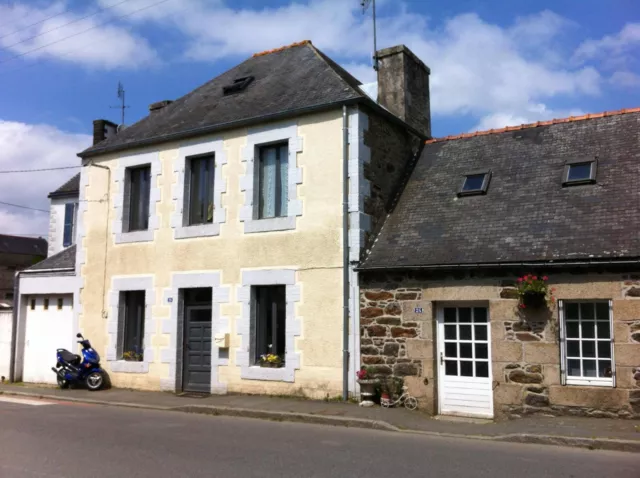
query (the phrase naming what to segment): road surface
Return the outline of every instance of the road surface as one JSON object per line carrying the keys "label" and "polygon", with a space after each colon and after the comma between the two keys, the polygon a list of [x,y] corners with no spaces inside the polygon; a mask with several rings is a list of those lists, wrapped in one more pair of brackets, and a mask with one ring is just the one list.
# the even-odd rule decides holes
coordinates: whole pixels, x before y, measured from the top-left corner
{"label": "road surface", "polygon": [[196,477],[245,478],[261,477],[296,478],[482,478],[570,478],[640,478],[640,454],[583,450],[569,448],[428,437],[416,435],[256,420],[54,402],[31,401],[0,396],[0,478],[131,478]]}

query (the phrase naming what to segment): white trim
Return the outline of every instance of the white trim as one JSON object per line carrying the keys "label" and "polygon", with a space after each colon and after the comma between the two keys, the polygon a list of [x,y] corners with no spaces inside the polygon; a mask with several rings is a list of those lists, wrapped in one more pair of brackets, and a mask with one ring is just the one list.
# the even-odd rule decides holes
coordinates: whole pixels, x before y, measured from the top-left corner
{"label": "white trim", "polygon": [[[149,373],[149,364],[155,361],[155,356],[152,344],[152,335],[155,335],[156,322],[153,318],[152,311],[153,307],[156,303],[153,284],[154,276],[123,276],[113,277],[109,297],[110,312],[107,323],[108,342],[106,352],[106,359],[114,373]],[[144,290],[145,296],[144,349],[143,362],[131,362],[118,359],[117,354],[120,296],[120,292]]]}
{"label": "white trim", "polygon": [[[247,144],[242,148],[241,161],[245,163],[245,174],[240,177],[240,188],[245,194],[244,204],[240,209],[239,215],[240,221],[244,223],[244,233],[253,233],[296,229],[296,217],[302,215],[303,209],[302,201],[298,199],[297,186],[302,183],[302,168],[297,168],[297,153],[303,153],[303,139],[297,135],[297,122],[289,122],[249,129],[247,135]],[[255,196],[254,186],[255,182],[255,159],[258,146],[287,140],[289,157],[288,164],[288,194],[287,217],[256,219]]]}
{"label": "white trim", "polygon": [[[158,152],[149,152],[140,154],[123,157],[119,159],[118,167],[115,172],[114,185],[118,185],[117,192],[113,194],[114,207],[115,211],[115,218],[113,222],[113,228],[114,240],[116,244],[153,241],[154,237],[154,231],[160,228],[160,216],[157,212],[156,207],[156,203],[160,202],[161,196],[161,189],[158,183],[158,179],[162,172],[162,166],[160,161]],[[148,163],[151,167],[150,182],[151,182],[149,204],[149,221],[147,230],[127,232],[123,230],[124,219],[126,180],[126,169],[144,165]]]}
{"label": "white trim", "polygon": [[349,114],[349,148],[348,169],[349,191],[349,260],[355,262],[360,261],[360,254],[365,244],[365,233],[371,229],[371,216],[364,213],[364,206],[365,198],[371,195],[371,185],[364,175],[364,166],[371,161],[371,149],[365,144],[364,136],[369,126],[369,118],[365,113],[357,108],[353,108]]}
{"label": "white trim", "polygon": [[[227,164],[227,158],[222,138],[212,138],[214,139],[201,140],[180,144],[178,156],[173,162],[173,170],[177,177],[177,181],[172,187],[172,198],[175,208],[171,216],[171,226],[174,231],[174,238],[179,239],[199,237],[216,236],[220,234],[220,224],[226,222],[226,208],[222,206],[222,194],[226,192],[226,181],[222,173],[222,166]],[[184,200],[185,196],[185,182],[186,158],[204,154],[214,154],[214,192],[213,196],[214,204],[213,220],[212,224],[186,225]]]}
{"label": "white trim", "polygon": [[227,384],[219,382],[219,367],[229,365],[229,358],[220,358],[220,349],[215,344],[215,335],[219,333],[229,333],[229,318],[220,315],[220,304],[229,302],[230,287],[220,285],[220,272],[212,271],[200,271],[196,272],[173,273],[171,279],[171,288],[164,291],[163,304],[170,304],[171,311],[170,318],[161,321],[162,333],[170,336],[170,346],[161,350],[160,362],[169,364],[169,373],[167,378],[161,379],[161,389],[167,391],[176,391],[182,385],[178,383],[177,356],[179,348],[177,343],[180,308],[181,305],[179,299],[181,289],[205,287],[212,288],[212,339],[211,362],[211,393],[218,394],[224,394],[227,390]]}
{"label": "white trim", "polygon": [[[295,304],[301,300],[301,286],[296,281],[296,271],[292,269],[270,269],[268,270],[242,270],[242,287],[238,288],[237,301],[242,305],[242,313],[237,323],[237,332],[241,339],[240,347],[236,351],[236,362],[241,368],[241,379],[295,382],[295,370],[300,369],[300,353],[295,351],[295,338],[301,336],[301,319],[296,316]],[[286,334],[285,365],[281,368],[266,368],[250,364],[251,349],[251,291],[251,287],[261,285],[286,285]]]}

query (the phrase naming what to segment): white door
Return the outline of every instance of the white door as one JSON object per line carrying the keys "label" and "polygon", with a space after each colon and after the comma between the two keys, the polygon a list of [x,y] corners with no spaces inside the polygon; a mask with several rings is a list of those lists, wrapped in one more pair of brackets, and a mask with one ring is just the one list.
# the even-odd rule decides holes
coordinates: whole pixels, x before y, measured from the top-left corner
{"label": "white door", "polygon": [[56,377],[51,368],[56,364],[56,349],[65,348],[76,354],[77,350],[74,340],[72,295],[64,296],[28,296],[27,301],[23,377],[23,382],[40,383],[56,383]]}
{"label": "white door", "polygon": [[481,305],[465,305],[456,306],[444,305],[438,308],[439,404],[440,414],[493,418],[493,402],[491,370],[490,329],[488,307]]}

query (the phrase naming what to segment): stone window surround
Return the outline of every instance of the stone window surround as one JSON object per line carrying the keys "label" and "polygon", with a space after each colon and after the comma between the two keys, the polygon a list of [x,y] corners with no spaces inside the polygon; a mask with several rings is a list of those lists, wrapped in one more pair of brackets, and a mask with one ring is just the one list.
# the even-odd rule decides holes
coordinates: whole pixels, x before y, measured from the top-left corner
{"label": "stone window surround", "polygon": [[[302,169],[297,167],[297,153],[303,152],[303,139],[297,135],[297,122],[289,122],[249,129],[247,135],[247,144],[242,148],[241,161],[246,163],[245,173],[240,179],[241,191],[245,191],[245,203],[240,209],[240,221],[244,222],[244,233],[250,233],[289,230],[296,229],[296,217],[302,215],[302,201],[297,198],[297,185],[302,183]],[[289,156],[288,169],[288,195],[287,216],[263,219],[258,219],[256,206],[257,200],[255,161],[260,146],[288,141]]]}
{"label": "stone window surround", "polygon": [[[178,239],[213,236],[220,235],[220,224],[226,222],[226,209],[222,205],[222,194],[226,192],[226,181],[222,174],[222,166],[227,163],[227,159],[222,138],[212,138],[214,139],[201,140],[180,144],[178,156],[173,163],[173,170],[177,177],[177,181],[172,188],[172,199],[175,205],[171,218],[171,226],[174,230],[174,238]],[[186,162],[188,158],[206,154],[214,154],[214,207],[213,220],[212,224],[186,225],[185,212],[186,185],[185,180],[187,169]]]}
{"label": "stone window surround", "polygon": [[[152,315],[152,309],[155,304],[154,276],[126,276],[112,278],[112,287],[110,291],[110,312],[107,323],[108,342],[106,354],[106,359],[110,364],[112,373],[148,373],[150,363],[154,362],[155,358],[154,350],[151,345],[151,337],[155,333],[156,323]],[[144,348],[143,361],[138,362],[119,360],[117,356],[118,329],[121,318],[120,313],[120,302],[121,292],[144,290],[145,294]]]}
{"label": "stone window surround", "polygon": [[[301,300],[301,286],[296,283],[296,269],[267,269],[263,270],[242,270],[242,284],[237,293],[237,301],[242,305],[242,312],[237,324],[237,332],[241,339],[240,347],[236,352],[236,364],[241,367],[241,378],[251,380],[295,382],[295,370],[300,369],[300,353],[295,351],[295,338],[301,336],[301,319],[296,317],[295,304]],[[253,286],[261,286],[264,285],[286,285],[286,347],[285,366],[281,368],[266,368],[251,364],[251,336],[253,332],[251,328],[252,305],[251,300],[252,295],[251,290]]]}
{"label": "stone window surround", "polygon": [[[162,170],[158,152],[150,152],[121,157],[115,173],[115,178],[114,183],[119,184],[118,191],[114,196],[115,212],[115,219],[113,223],[113,227],[115,238],[115,243],[118,244],[153,241],[154,235],[154,231],[158,229],[160,224],[160,217],[156,211],[156,203],[160,201],[161,195],[161,190],[158,184],[158,180]],[[149,204],[149,221],[148,230],[128,232],[124,230],[125,219],[124,215],[127,208],[125,203],[126,191],[127,187],[126,174],[127,169],[133,167],[146,165],[147,164],[151,165],[150,183],[151,181]]]}
{"label": "stone window surround", "polygon": [[214,338],[217,333],[229,333],[229,318],[221,316],[220,305],[229,302],[230,287],[220,285],[221,272],[205,271],[197,272],[176,272],[172,274],[171,283],[171,288],[164,291],[163,304],[169,304],[171,309],[169,318],[161,321],[161,333],[170,335],[169,348],[165,348],[160,351],[160,361],[169,365],[169,374],[167,378],[161,379],[160,384],[162,391],[180,391],[182,374],[177,367],[182,367],[182,347],[178,345],[179,332],[178,327],[183,325],[180,296],[180,289],[207,287],[212,289],[212,343],[211,366],[211,394],[223,394],[227,392],[227,385],[218,381],[218,366],[229,366],[229,359],[220,357],[220,348],[216,347]]}

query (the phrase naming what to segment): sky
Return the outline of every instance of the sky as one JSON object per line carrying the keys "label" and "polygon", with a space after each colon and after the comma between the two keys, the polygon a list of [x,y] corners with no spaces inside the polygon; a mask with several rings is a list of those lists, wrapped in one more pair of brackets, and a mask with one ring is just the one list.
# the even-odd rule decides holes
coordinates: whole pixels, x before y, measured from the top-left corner
{"label": "sky", "polygon": [[[130,124],[146,116],[149,103],[178,98],[257,52],[308,39],[366,84],[376,79],[372,66],[373,41],[371,9],[364,13],[356,0],[0,0],[0,234],[48,235],[48,214],[1,204],[7,202],[48,211],[48,195],[77,171],[69,170],[9,174],[5,171],[79,165],[76,154],[90,145],[93,119],[104,118],[119,122],[117,86],[121,81],[126,91],[126,124]],[[435,137],[582,114],[640,106],[640,3],[635,0],[540,0],[533,2],[506,0],[377,0],[378,48],[405,44],[431,68],[432,133]]]}

